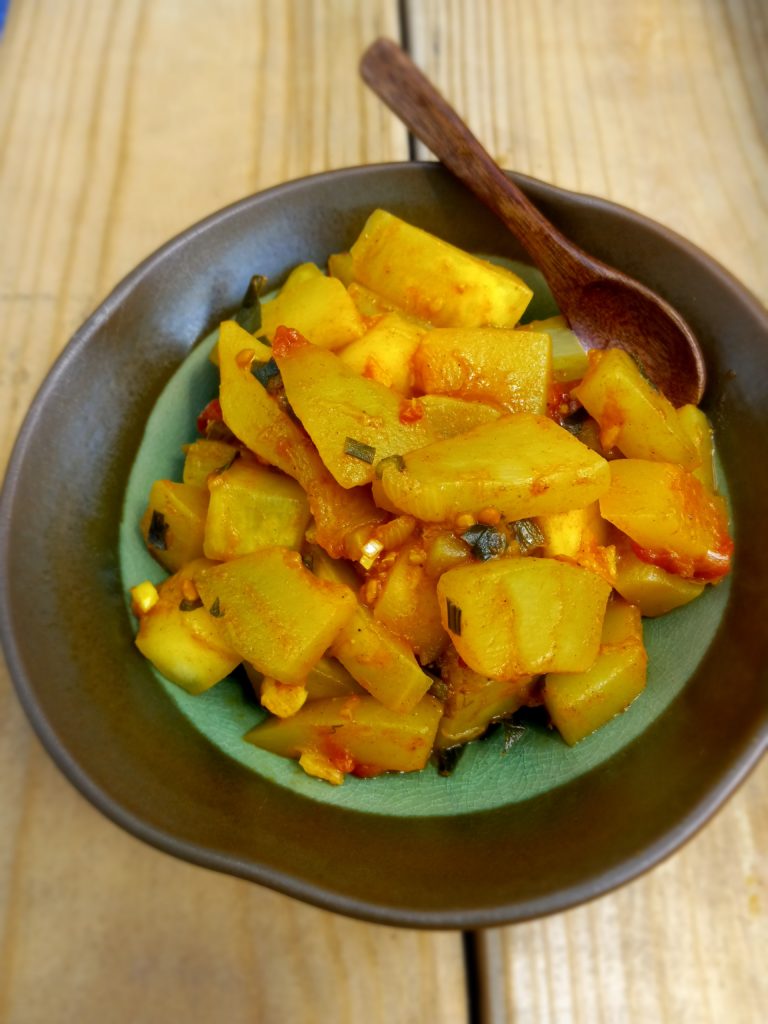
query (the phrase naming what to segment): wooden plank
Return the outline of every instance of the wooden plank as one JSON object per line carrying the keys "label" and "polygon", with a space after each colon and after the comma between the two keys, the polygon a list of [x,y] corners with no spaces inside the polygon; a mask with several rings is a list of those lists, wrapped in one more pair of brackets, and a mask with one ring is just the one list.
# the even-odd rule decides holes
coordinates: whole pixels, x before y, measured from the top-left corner
{"label": "wooden plank", "polygon": [[[768,9],[753,0],[687,0],[672,4],[654,0],[581,0],[572,2],[509,0],[426,0],[408,7],[412,55],[452,101],[500,163],[567,188],[599,194],[635,208],[679,231],[716,257],[764,301],[768,301],[768,166],[765,143],[768,120]],[[763,1020],[768,1002],[768,764],[762,764],[747,785],[687,848],[643,879],[586,907],[531,924],[485,932],[478,937],[486,1020],[496,1022],[696,1022]]]}
{"label": "wooden plank", "polygon": [[704,831],[676,855],[643,878],[589,905],[537,922],[482,933],[479,939],[484,1018],[488,1023],[552,1021],[562,1024],[628,1024],[647,1021],[682,1024],[757,1023],[764,1019],[768,998],[766,959],[768,941],[768,767],[765,763]]}
{"label": "wooden plank", "polygon": [[[0,48],[0,320],[0,468],[37,384],[73,329],[133,264],[177,231],[224,204],[281,180],[347,164],[408,158],[405,134],[357,82],[356,61],[365,44],[379,34],[398,36],[395,0],[334,1],[166,0],[77,0],[41,3],[14,2]],[[250,884],[186,865],[146,847],[107,822],[64,781],[38,746],[0,669],[0,831],[0,1019],[9,1024],[200,1021],[314,1022],[467,1021],[461,939],[456,933],[424,934],[353,922],[303,905]]]}
{"label": "wooden plank", "polygon": [[[566,0],[482,0],[471,5],[460,0],[424,0],[410,5],[409,31],[413,58],[447,95],[500,164],[569,189],[605,196],[657,219],[710,252],[763,300],[768,302],[768,249],[764,242],[768,214],[768,177],[765,172],[765,142],[768,120],[766,53],[768,34],[768,8],[754,0],[682,0],[676,4],[655,0]],[[419,145],[419,156],[430,155]]]}

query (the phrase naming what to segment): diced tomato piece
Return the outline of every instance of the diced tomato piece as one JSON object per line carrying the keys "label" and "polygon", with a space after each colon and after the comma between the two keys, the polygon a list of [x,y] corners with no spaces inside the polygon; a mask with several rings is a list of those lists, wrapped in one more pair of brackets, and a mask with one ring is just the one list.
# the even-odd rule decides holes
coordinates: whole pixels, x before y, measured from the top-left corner
{"label": "diced tomato piece", "polygon": [[209,424],[216,422],[223,422],[223,415],[220,403],[218,398],[214,398],[206,405],[197,418],[197,430],[203,436],[207,435]]}

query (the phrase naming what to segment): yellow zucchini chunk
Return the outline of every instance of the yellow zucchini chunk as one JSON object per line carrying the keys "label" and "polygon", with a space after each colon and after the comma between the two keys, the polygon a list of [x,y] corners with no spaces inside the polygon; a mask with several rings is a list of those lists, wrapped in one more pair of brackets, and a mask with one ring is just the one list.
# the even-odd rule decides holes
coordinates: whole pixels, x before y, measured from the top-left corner
{"label": "yellow zucchini chunk", "polygon": [[278,295],[273,299],[261,304],[262,332],[272,341],[278,327],[283,325],[297,330],[313,344],[323,348],[333,349],[340,348],[365,334],[366,325],[343,284],[334,277],[327,277],[313,264],[303,264],[295,269],[289,276]]}
{"label": "yellow zucchini chunk", "polygon": [[304,681],[304,685],[307,691],[307,699],[311,701],[320,699],[361,694],[365,692],[337,659],[325,655],[312,669]]}
{"label": "yellow zucchini chunk", "polygon": [[[386,313],[395,312],[406,319],[407,315],[402,309],[396,311],[392,303],[388,302],[381,296],[353,280],[348,285],[348,293],[358,311],[366,322],[374,321]],[[411,317],[414,322],[421,322]]]}
{"label": "yellow zucchini chunk", "polygon": [[298,553],[282,548],[268,548],[205,570],[195,580],[206,609],[221,622],[231,647],[263,674],[287,683],[302,683],[312,668],[320,659],[354,613],[357,604],[354,594],[345,586],[319,579],[306,569]]}
{"label": "yellow zucchini chunk", "polygon": [[230,674],[241,661],[240,655],[232,649],[220,620],[210,615],[196,596],[194,581],[199,573],[213,564],[204,559],[196,559],[163,582],[158,589],[159,599],[139,620],[139,628],[135,643],[141,652],[163,676],[192,694],[202,693]]}
{"label": "yellow zucchini chunk", "polygon": [[615,646],[630,642],[634,643],[642,642],[643,633],[642,624],[642,613],[638,607],[616,595],[612,595],[606,609],[601,636],[601,646],[606,645]]}
{"label": "yellow zucchini chunk", "polygon": [[312,442],[294,421],[284,412],[250,371],[247,356],[257,342],[233,321],[226,321],[221,325],[219,341],[221,381],[220,400],[225,421],[234,434],[258,456],[289,475],[299,483],[307,494],[316,526],[318,543],[335,556],[344,554],[346,536],[363,525],[381,522],[385,517],[373,504],[368,491],[343,489],[330,475]]}
{"label": "yellow zucchini chunk", "polygon": [[645,688],[647,656],[642,641],[642,627],[639,609],[615,597],[609,604],[606,612],[600,651],[592,667],[584,672],[547,674],[544,687],[544,703],[554,724],[566,742],[571,746],[589,735],[626,709]]}
{"label": "yellow zucchini chunk", "polygon": [[588,356],[574,332],[568,328],[566,319],[559,315],[536,321],[531,321],[518,329],[548,334],[551,342],[552,374],[554,381],[563,383],[582,379],[588,370]]}
{"label": "yellow zucchini chunk", "polygon": [[680,466],[637,459],[620,459],[610,463],[610,487],[600,499],[601,515],[634,541],[635,552],[644,560],[687,578],[703,580],[715,580],[729,573],[733,545],[728,530],[727,510],[723,499],[706,491],[700,481]]}
{"label": "yellow zucchini chunk", "polygon": [[408,772],[421,770],[429,759],[441,714],[441,704],[435,699],[426,695],[409,713],[396,713],[383,707],[375,698],[363,696],[329,698],[308,703],[291,718],[266,720],[248,732],[244,739],[260,748],[285,757],[299,759],[305,754],[316,754],[343,774],[352,773],[362,776],[372,776],[388,771]]}
{"label": "yellow zucchini chunk", "polygon": [[147,508],[141,520],[140,529],[148,549],[154,558],[169,572],[175,572],[188,562],[203,556],[204,531],[209,499],[207,490],[202,487],[165,480],[156,480],[151,489]]}
{"label": "yellow zucchini chunk", "polygon": [[225,468],[232,464],[235,458],[248,457],[247,453],[235,445],[223,441],[200,439],[187,446],[185,453],[185,459],[183,471],[183,483],[207,489],[208,476],[213,473],[220,472]]}
{"label": "yellow zucchini chunk", "polygon": [[331,646],[331,652],[363,688],[390,710],[402,713],[410,711],[430,688],[432,680],[420,667],[410,646],[381,622],[374,619],[370,611],[362,605],[358,605],[351,619],[342,628]]}
{"label": "yellow zucchini chunk", "polygon": [[301,430],[280,407],[251,372],[250,360],[258,342],[233,321],[226,321],[220,326],[219,347],[221,381],[220,388],[220,402],[224,419],[230,430],[257,456],[301,482],[303,478],[322,474],[322,463],[313,447]]}
{"label": "yellow zucchini chunk", "polygon": [[340,252],[329,256],[327,266],[329,275],[339,280],[346,287],[352,282],[352,258],[350,252]]}
{"label": "yellow zucchini chunk", "polygon": [[230,351],[237,344],[237,353],[249,353],[249,361],[251,365],[268,363],[272,356],[271,347],[252,334],[234,320],[227,320],[220,323],[216,343],[211,352],[210,358],[214,365],[220,367],[221,361],[220,353],[222,332],[225,336]]}
{"label": "yellow zucchini chunk", "polygon": [[268,547],[283,547],[300,550],[310,517],[309,504],[305,493],[298,483],[285,475],[254,462],[238,460],[222,472],[210,475],[208,483],[210,500],[205,529],[204,552],[206,557],[215,560],[228,560]]}
{"label": "yellow zucchini chunk", "polygon": [[437,588],[443,624],[462,660],[481,675],[500,680],[552,671],[583,671],[590,667],[598,652],[605,608],[611,588],[605,580],[593,573],[574,565],[547,558],[522,557],[497,559],[451,569],[440,578]]}
{"label": "yellow zucchini chunk", "polygon": [[601,575],[613,584],[616,574],[616,551],[609,538],[609,524],[601,517],[598,501],[579,509],[537,517],[535,521],[544,540],[541,552],[545,557],[558,558],[575,563]]}
{"label": "yellow zucchini chunk", "polygon": [[465,744],[481,736],[492,722],[508,717],[516,711],[534,700],[535,684],[534,677],[528,676],[507,680],[495,680],[477,673],[461,662],[455,650],[451,648],[442,659],[442,680],[447,690],[443,714],[439,726],[435,744],[438,750]]}
{"label": "yellow zucchini chunk", "polygon": [[434,439],[419,408],[415,409],[401,396],[376,380],[361,377],[334,354],[310,345],[296,332],[280,331],[276,336],[273,349],[289,402],[313,441],[325,465],[339,484],[346,488],[369,483],[374,477],[374,462],[393,454],[423,446]]}
{"label": "yellow zucchini chunk", "polygon": [[448,570],[472,561],[472,553],[470,545],[453,531],[431,527],[424,533],[424,540],[426,551],[425,570],[428,576],[435,579]]}
{"label": "yellow zucchini chunk", "polygon": [[572,393],[600,425],[602,447],[607,450],[615,446],[628,458],[675,463],[691,470],[697,466],[701,456],[681,426],[674,406],[644,377],[638,366],[629,354],[619,349],[594,351],[589,354],[590,369]]}
{"label": "yellow zucchini chunk", "polygon": [[[432,679],[421,670],[412,650],[404,640],[375,619],[368,608],[357,602],[354,614],[338,634],[331,648],[331,654],[342,664],[361,687],[394,712],[408,712],[414,707],[431,686]],[[330,558],[315,546],[308,549],[313,572],[321,579],[356,590],[359,581],[350,563]]]}
{"label": "yellow zucchini chunk", "polygon": [[436,590],[436,581],[428,576],[421,559],[426,557],[422,546],[417,542],[404,545],[385,578],[373,609],[373,617],[405,640],[423,666],[435,661],[448,645],[448,637],[442,625]]}
{"label": "yellow zucchini chunk", "polygon": [[357,374],[377,381],[407,398],[413,393],[411,378],[411,359],[426,329],[394,312],[390,312],[380,317],[367,333],[341,350],[338,354],[343,363]]}
{"label": "yellow zucchini chunk", "polygon": [[425,333],[413,356],[413,371],[415,388],[424,393],[451,395],[467,399],[495,402],[509,412],[528,412],[545,415],[552,381],[551,344],[547,334],[496,328],[439,328]]}
{"label": "yellow zucchini chunk", "polygon": [[356,593],[360,586],[361,580],[352,564],[348,560],[331,557],[328,553],[315,544],[307,543],[305,551],[305,562],[317,576],[321,579],[344,585]]}
{"label": "yellow zucchini chunk", "polygon": [[477,258],[382,210],[376,210],[368,219],[360,235],[351,248],[354,279],[406,312],[438,326],[482,326],[515,327],[531,298],[533,292],[518,276],[506,269]]}
{"label": "yellow zucchini chunk", "polygon": [[503,412],[500,407],[480,401],[470,401],[451,396],[427,394],[414,401],[415,408],[421,410],[428,429],[436,440],[448,438],[463,434],[483,424],[499,419]]}
{"label": "yellow zucchini chunk", "polygon": [[598,546],[606,546],[609,542],[609,524],[600,516],[599,502],[594,502],[580,509],[537,517],[536,522],[542,534],[543,540],[543,554],[547,557],[562,557],[574,560],[581,551]]}
{"label": "yellow zucchini chunk", "polygon": [[507,519],[514,520],[583,507],[597,500],[609,485],[608,463],[550,419],[525,412],[502,417],[454,438],[438,442],[379,464],[381,490],[388,500],[397,509],[429,522],[451,522],[462,512],[476,517],[483,510],[493,505]]}
{"label": "yellow zucchini chunk", "polygon": [[[311,669],[302,684],[283,684],[303,688],[306,692],[306,700],[314,700],[365,693],[343,666],[335,659],[325,655]],[[251,663],[243,662],[244,668],[256,695],[261,696],[263,682],[271,677],[264,677]]]}
{"label": "yellow zucchini chunk", "polygon": [[632,550],[630,543],[626,541],[617,545],[617,568],[614,587],[627,601],[639,607],[641,614],[648,617],[657,617],[686,604],[700,596],[706,586],[704,582],[684,578],[639,558]]}
{"label": "yellow zucchini chunk", "polygon": [[715,492],[716,488],[713,434],[711,426],[704,412],[695,405],[689,404],[676,410],[679,424],[682,429],[697,451],[698,465],[692,471],[694,476],[710,491]]}

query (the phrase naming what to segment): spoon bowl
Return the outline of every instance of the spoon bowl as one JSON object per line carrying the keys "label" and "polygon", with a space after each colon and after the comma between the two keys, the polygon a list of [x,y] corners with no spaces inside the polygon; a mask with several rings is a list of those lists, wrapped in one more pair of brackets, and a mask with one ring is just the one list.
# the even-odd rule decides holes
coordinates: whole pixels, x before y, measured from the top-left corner
{"label": "spoon bowl", "polygon": [[693,331],[667,302],[637,281],[589,255],[553,226],[494,161],[448,103],[398,45],[387,39],[376,40],[364,54],[359,68],[365,82],[452,173],[501,219],[543,273],[562,314],[586,349],[624,348],[636,359],[656,386],[676,405],[699,404],[706,386],[705,362]]}
{"label": "spoon bowl", "polygon": [[[684,320],[666,303],[639,283],[617,273],[615,280],[606,275],[586,285],[569,307],[567,318],[572,329],[586,347],[600,349],[617,346],[625,349],[640,363],[647,375],[674,405],[698,404],[702,398],[705,384],[705,368],[700,349]],[[689,335],[692,341],[690,345],[684,342]]]}

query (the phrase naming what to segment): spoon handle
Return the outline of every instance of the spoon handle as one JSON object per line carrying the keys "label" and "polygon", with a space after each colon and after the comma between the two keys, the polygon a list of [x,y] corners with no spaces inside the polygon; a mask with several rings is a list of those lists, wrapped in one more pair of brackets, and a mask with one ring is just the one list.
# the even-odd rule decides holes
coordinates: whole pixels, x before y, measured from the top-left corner
{"label": "spoon handle", "polygon": [[360,70],[363,79],[403,122],[415,136],[425,143],[447,168],[495,213],[517,238],[543,273],[557,301],[562,305],[566,304],[568,295],[594,278],[588,267],[597,263],[559,232],[533,205],[495,162],[451,106],[397,44],[381,37],[371,45],[361,59]]}

